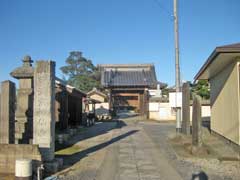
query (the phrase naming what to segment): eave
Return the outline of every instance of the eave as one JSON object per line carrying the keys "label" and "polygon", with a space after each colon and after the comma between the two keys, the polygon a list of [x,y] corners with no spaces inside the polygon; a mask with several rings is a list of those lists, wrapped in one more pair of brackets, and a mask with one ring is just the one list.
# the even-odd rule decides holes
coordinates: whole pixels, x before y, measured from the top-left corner
{"label": "eave", "polygon": [[201,68],[194,78],[195,81],[201,79],[209,79],[221,71],[223,68],[232,63],[235,61],[239,61],[240,53],[240,43],[238,44],[234,44],[225,46],[217,47],[215,49],[211,54],[207,60]]}

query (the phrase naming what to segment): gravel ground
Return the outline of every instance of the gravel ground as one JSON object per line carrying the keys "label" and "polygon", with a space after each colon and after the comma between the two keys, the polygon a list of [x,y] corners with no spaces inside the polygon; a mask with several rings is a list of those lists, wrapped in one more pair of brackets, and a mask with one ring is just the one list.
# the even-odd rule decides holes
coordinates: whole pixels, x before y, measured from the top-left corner
{"label": "gravel ground", "polygon": [[[159,148],[158,149],[168,158],[170,163],[181,175],[185,179],[190,179],[196,174],[200,174],[204,178],[205,174],[209,179],[219,180],[217,179],[236,179],[236,180],[240,179],[240,163],[236,161],[230,162],[221,162],[217,159],[212,157],[213,158],[195,158],[189,157],[187,158],[179,156],[173,148],[168,139],[170,134],[174,134],[175,129],[175,125],[170,123],[147,123],[143,122],[145,123],[140,123],[148,135]],[[232,149],[227,149],[230,151]]]}

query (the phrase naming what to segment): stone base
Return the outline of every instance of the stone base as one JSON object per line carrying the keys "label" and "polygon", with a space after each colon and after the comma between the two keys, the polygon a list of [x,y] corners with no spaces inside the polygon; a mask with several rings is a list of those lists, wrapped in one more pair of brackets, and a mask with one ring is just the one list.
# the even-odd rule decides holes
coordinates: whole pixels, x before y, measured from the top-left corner
{"label": "stone base", "polygon": [[68,142],[68,141],[70,137],[71,136],[67,133],[63,133],[65,134],[59,134],[56,136],[56,140],[60,143],[58,144],[63,144],[67,142]]}
{"label": "stone base", "polygon": [[55,158],[54,160],[48,162],[44,162],[44,172],[49,173],[55,173],[61,169],[63,165],[63,159],[59,158]]}
{"label": "stone base", "polygon": [[0,173],[5,173],[14,174],[15,172],[15,163],[16,159],[29,159],[33,160],[33,171],[36,172],[37,167],[41,165],[42,163],[42,158],[37,145],[21,144],[0,144]]}

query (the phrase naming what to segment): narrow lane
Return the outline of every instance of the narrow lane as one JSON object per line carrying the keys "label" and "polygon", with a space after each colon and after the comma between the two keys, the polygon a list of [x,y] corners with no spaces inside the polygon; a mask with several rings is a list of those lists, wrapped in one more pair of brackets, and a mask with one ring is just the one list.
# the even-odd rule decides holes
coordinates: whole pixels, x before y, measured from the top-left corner
{"label": "narrow lane", "polygon": [[136,117],[118,122],[116,127],[112,124],[104,123],[91,128],[88,131],[71,140],[75,142],[74,146],[79,146],[80,151],[66,157],[65,162],[75,162],[71,165],[67,163],[65,169],[57,174],[60,180],[70,180],[74,179],[78,180],[91,180],[95,179],[100,180],[157,180],[165,179],[163,180],[181,179],[180,175],[177,172],[168,162],[168,161],[157,149],[155,145],[146,134],[142,126],[138,122],[140,118]]}
{"label": "narrow lane", "polygon": [[[68,180],[72,179],[77,180],[144,180],[169,180],[192,179],[193,174],[202,171],[201,167],[195,166],[194,164],[178,159],[167,139],[169,133],[174,133],[175,131],[174,124],[154,123],[150,121],[140,121],[139,117],[129,118],[119,121],[116,127],[112,124],[102,124],[97,127],[93,127],[90,131],[84,134],[85,138],[78,138],[81,140],[75,144],[81,148],[81,151],[72,157],[80,157],[79,160],[59,174],[62,180]],[[215,174],[207,174],[210,179],[225,179]]]}
{"label": "narrow lane", "polygon": [[[133,119],[129,120],[124,120],[125,126],[117,130],[116,135],[119,136],[130,133],[132,134],[121,139],[113,145],[111,147],[108,151],[107,156],[104,161],[104,165],[100,171],[101,176],[99,176],[96,178],[101,180],[105,179],[124,180],[159,180],[164,179],[168,180],[177,179],[175,180],[182,179],[175,169],[169,164],[167,159],[158,151],[155,145],[151,140],[146,134],[142,127],[137,123],[138,119]],[[106,172],[109,171],[109,173]]]}

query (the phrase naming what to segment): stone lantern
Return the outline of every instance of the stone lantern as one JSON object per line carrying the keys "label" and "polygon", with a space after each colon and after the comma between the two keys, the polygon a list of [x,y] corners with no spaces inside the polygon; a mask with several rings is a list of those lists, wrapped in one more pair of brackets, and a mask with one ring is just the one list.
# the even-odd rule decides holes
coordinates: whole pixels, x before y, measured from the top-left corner
{"label": "stone lantern", "polygon": [[15,143],[18,144],[32,144],[33,132],[33,81],[34,69],[32,66],[33,61],[32,60],[30,56],[25,56],[23,60],[23,64],[22,66],[17,68],[10,73],[11,76],[19,80],[19,88],[17,91],[17,104],[15,118]]}

